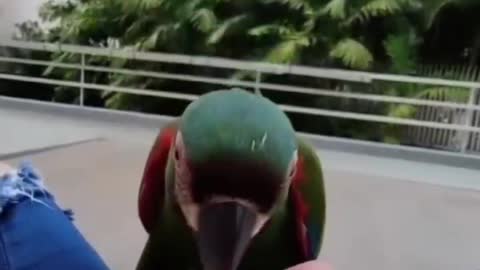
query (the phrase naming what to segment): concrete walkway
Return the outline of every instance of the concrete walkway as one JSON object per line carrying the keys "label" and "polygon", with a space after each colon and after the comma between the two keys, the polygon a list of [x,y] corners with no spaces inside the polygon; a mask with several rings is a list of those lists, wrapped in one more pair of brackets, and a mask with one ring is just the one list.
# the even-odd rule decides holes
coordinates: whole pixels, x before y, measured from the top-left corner
{"label": "concrete walkway", "polygon": [[[480,191],[480,171],[476,170],[328,150],[319,151],[324,166],[328,199],[328,217],[325,244],[321,256],[329,260],[340,270],[399,270],[412,269],[427,270],[478,269],[480,265]],[[0,106],[0,156],[9,157],[7,161],[15,164],[26,157],[40,168],[47,180],[47,184],[57,196],[63,206],[75,209],[78,226],[112,268],[118,270],[133,270],[146,237],[137,217],[136,204],[139,182],[149,148],[159,127],[153,119],[145,121],[131,116],[125,117],[123,122],[110,119],[106,121],[87,117],[82,112],[56,113],[49,111],[18,109],[7,106]],[[103,139],[51,150],[29,153],[25,151],[99,138]]]}

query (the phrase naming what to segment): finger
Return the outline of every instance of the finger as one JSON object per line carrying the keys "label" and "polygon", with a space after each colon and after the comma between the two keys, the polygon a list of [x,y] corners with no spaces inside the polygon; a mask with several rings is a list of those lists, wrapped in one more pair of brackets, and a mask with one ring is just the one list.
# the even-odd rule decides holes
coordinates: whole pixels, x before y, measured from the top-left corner
{"label": "finger", "polygon": [[305,263],[297,265],[286,270],[333,270],[333,268],[328,264],[324,262],[318,261],[310,261]]}
{"label": "finger", "polygon": [[13,169],[10,165],[6,164],[7,163],[0,162],[0,176],[1,176],[5,174]]}

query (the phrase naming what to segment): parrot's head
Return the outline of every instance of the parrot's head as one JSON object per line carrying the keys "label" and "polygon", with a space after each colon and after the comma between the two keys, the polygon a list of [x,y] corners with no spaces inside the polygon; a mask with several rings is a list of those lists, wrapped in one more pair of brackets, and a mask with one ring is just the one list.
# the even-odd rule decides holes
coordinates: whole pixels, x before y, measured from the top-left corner
{"label": "parrot's head", "polygon": [[205,95],[189,105],[182,116],[173,151],[176,175],[174,188],[176,200],[181,209],[187,223],[196,235],[201,259],[206,269],[213,270],[232,270],[237,268],[250,242],[263,228],[274,212],[285,206],[288,191],[295,172],[297,160],[297,142],[295,132],[287,116],[271,101],[243,90],[235,89],[218,91]]}

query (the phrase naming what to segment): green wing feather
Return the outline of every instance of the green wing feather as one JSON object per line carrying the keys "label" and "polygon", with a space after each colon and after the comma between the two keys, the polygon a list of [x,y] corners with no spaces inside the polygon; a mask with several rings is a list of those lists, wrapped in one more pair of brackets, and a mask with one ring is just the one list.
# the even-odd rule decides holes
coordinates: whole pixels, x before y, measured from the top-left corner
{"label": "green wing feather", "polygon": [[326,213],[326,205],[325,190],[323,178],[323,173],[321,163],[315,148],[302,138],[298,138],[299,149],[300,167],[299,179],[296,179],[295,188],[300,194],[300,204],[303,204],[304,212],[300,218],[306,230],[303,234],[305,238],[301,243],[307,251],[307,256],[315,258],[318,256],[322,245],[325,225]]}

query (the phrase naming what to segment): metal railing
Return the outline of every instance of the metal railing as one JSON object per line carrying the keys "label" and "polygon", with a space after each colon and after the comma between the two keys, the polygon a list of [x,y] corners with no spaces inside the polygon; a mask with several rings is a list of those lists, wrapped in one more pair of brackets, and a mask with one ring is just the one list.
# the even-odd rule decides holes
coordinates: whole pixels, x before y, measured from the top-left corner
{"label": "metal railing", "polygon": [[[174,54],[143,52],[127,49],[103,48],[73,45],[15,41],[0,41],[0,47],[23,49],[53,53],[64,52],[80,55],[80,63],[64,63],[34,59],[29,59],[7,56],[0,56],[0,62],[8,63],[72,69],[80,70],[80,78],[79,82],[41,77],[35,77],[13,74],[0,73],[0,79],[78,88],[79,92],[80,106],[84,106],[85,90],[106,91],[185,100],[190,101],[197,99],[198,95],[168,91],[168,90],[143,89],[103,84],[89,83],[85,81],[85,72],[101,72],[154,78],[213,84],[225,86],[251,88],[257,91],[278,91],[337,98],[411,105],[416,106],[426,106],[456,110],[461,110],[465,115],[463,123],[446,123],[438,121],[415,119],[408,119],[384,115],[380,115],[280,104],[278,105],[286,112],[364,121],[386,124],[404,125],[414,127],[454,130],[463,134],[462,151],[467,151],[469,146],[464,142],[473,136],[480,137],[480,106],[476,100],[480,86],[480,82],[448,80],[443,79],[374,73],[310,67],[294,65],[284,65],[210,57],[194,56]],[[430,100],[411,97],[403,97],[370,93],[338,91],[293,85],[288,85],[262,82],[262,74],[285,75],[290,75],[368,84],[375,82],[408,83],[449,87],[464,88],[470,91],[470,98],[464,103],[448,101]],[[87,65],[86,57],[97,56],[171,64],[180,64],[192,66],[255,72],[256,76],[254,81],[163,72]],[[478,151],[480,151],[480,142],[478,142]]]}

